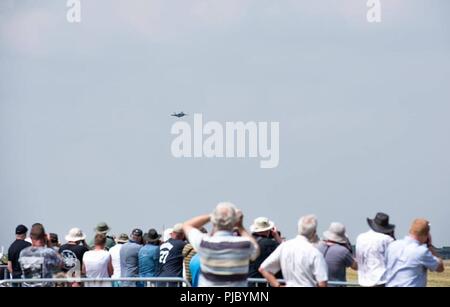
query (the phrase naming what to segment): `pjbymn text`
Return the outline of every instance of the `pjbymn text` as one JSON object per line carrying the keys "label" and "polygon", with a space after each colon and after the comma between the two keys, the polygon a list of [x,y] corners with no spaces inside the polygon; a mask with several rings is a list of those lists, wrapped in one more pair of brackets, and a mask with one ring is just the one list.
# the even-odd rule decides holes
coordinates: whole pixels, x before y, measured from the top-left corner
{"label": "pjbymn text", "polygon": [[228,303],[232,304],[236,302],[269,302],[269,292],[265,291],[259,291],[255,292],[247,291],[249,292],[241,291],[224,291],[220,296],[216,294],[212,293],[196,293],[188,291],[186,293],[182,293],[180,298],[180,302],[197,302],[206,303],[209,305],[215,301]]}

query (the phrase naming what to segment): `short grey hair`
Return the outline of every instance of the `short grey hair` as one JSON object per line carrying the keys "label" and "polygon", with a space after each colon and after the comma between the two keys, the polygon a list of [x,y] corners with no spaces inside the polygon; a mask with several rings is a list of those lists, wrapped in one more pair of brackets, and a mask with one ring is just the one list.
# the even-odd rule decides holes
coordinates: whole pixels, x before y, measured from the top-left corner
{"label": "short grey hair", "polygon": [[315,234],[316,234],[318,222],[316,216],[312,215],[308,215],[301,217],[298,222],[298,234],[304,236],[309,239],[313,239]]}
{"label": "short grey hair", "polygon": [[214,226],[219,230],[224,230],[231,231],[237,222],[237,209],[232,203],[228,202],[222,202],[217,205],[215,209],[211,215],[211,221]]}

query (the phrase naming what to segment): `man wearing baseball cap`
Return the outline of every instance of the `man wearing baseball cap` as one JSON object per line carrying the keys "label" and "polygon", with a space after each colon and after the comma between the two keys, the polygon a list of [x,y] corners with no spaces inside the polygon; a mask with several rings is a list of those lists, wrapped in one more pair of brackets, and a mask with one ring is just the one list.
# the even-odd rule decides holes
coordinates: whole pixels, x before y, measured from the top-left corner
{"label": "man wearing baseball cap", "polygon": [[[28,230],[27,226],[22,225],[18,225],[15,230],[16,239],[10,246],[8,250],[8,270],[14,279],[21,278],[22,273],[19,261],[19,256],[21,251],[27,247],[31,246],[31,244],[25,240]],[[14,284],[17,285],[19,284]]]}
{"label": "man wearing baseball cap", "polygon": [[[143,231],[137,228],[132,230],[129,241],[123,245],[120,251],[120,259],[121,273],[121,277],[139,277],[139,260],[138,255],[143,243]],[[133,287],[140,284],[139,283],[123,282],[122,281],[121,286],[128,287]]]}

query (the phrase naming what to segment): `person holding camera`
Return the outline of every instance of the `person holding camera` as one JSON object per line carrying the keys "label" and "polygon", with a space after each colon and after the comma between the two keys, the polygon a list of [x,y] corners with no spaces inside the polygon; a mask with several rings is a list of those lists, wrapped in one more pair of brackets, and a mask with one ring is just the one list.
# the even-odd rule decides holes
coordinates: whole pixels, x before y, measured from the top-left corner
{"label": "person holding camera", "polygon": [[[223,286],[232,287],[247,287],[248,272],[250,260],[256,259],[259,253],[259,248],[257,243],[253,237],[246,231],[243,225],[243,214],[232,203],[224,202],[218,204],[212,214],[199,216],[188,221],[183,224],[183,229],[190,243],[198,253],[201,260],[201,273],[199,279],[199,287],[206,287]],[[210,222],[214,225],[211,237],[201,232],[199,228]],[[232,231],[236,228],[239,235],[235,236]]]}
{"label": "person holding camera", "polygon": [[387,287],[425,287],[427,283],[427,272],[428,270],[440,273],[444,272],[444,265],[443,261],[437,254],[432,242],[430,230],[430,225],[428,221],[424,219],[415,219],[410,228],[409,235],[402,240],[396,241],[389,245],[386,254],[386,264],[387,274],[386,272]]}
{"label": "person holding camera", "polygon": [[[283,241],[280,235],[275,226],[274,222],[265,217],[259,217],[254,220],[252,225],[250,226],[250,230],[258,245],[260,250],[260,254],[254,261],[250,263],[249,272],[249,278],[264,278],[259,271],[259,267],[263,262]],[[281,278],[281,273],[276,277]]]}

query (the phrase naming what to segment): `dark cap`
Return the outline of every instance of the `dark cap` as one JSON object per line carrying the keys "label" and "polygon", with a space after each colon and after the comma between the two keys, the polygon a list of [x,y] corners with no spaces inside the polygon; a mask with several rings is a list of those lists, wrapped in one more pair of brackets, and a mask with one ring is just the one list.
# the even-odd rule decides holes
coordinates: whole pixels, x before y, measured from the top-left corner
{"label": "dark cap", "polygon": [[59,238],[57,234],[55,233],[51,233],[49,234],[51,242],[53,243],[57,243],[59,242]]}
{"label": "dark cap", "polygon": [[28,230],[29,229],[25,226],[21,224],[22,225],[18,225],[16,228],[15,233],[18,235],[25,234]]}
{"label": "dark cap", "polygon": [[143,231],[140,229],[134,229],[131,234],[134,236],[142,237],[143,235]]}

